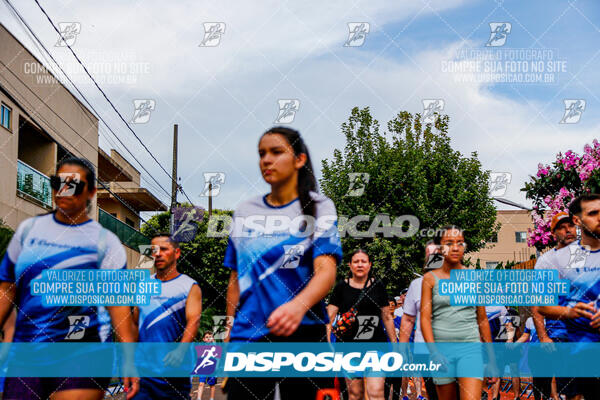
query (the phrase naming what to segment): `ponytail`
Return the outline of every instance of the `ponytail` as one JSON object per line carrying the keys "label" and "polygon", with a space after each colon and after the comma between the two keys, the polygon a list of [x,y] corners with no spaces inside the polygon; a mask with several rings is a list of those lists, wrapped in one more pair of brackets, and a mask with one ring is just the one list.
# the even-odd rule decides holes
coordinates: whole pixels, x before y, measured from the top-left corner
{"label": "ponytail", "polygon": [[311,217],[316,218],[316,209],[315,204],[310,194],[310,191],[317,192],[317,185],[311,160],[308,149],[305,144],[299,132],[290,128],[277,126],[265,131],[261,137],[270,134],[278,134],[284,136],[288,143],[292,148],[296,157],[302,154],[306,154],[306,161],[304,165],[298,172],[298,185],[297,189],[300,203],[303,214]]}

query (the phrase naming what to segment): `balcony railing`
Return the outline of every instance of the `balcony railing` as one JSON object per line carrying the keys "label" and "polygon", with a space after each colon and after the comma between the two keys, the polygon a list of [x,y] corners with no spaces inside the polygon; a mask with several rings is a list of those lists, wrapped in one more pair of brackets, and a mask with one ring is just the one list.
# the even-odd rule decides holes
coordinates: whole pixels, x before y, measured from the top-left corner
{"label": "balcony railing", "polygon": [[50,185],[50,178],[20,160],[17,160],[17,189],[20,193],[41,203],[47,207],[52,208],[52,191]]}
{"label": "balcony railing", "polygon": [[98,222],[104,227],[117,235],[123,244],[131,248],[136,251],[140,252],[139,245],[149,245],[151,240],[142,234],[142,233],[116,218],[105,211],[99,208]]}

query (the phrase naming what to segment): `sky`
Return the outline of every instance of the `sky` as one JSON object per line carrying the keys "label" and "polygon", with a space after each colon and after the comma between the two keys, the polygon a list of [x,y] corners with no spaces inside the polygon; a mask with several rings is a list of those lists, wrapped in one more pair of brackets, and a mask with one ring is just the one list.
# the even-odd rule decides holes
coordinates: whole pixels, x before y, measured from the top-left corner
{"label": "sky", "polygon": [[[72,47],[103,89],[133,129],[167,171],[171,171],[173,123],[179,126],[179,174],[184,190],[194,203],[207,208],[207,199],[201,195],[205,185],[205,173],[223,173],[225,179],[212,203],[217,208],[233,209],[241,200],[269,192],[258,171],[257,141],[262,133],[276,122],[282,100],[297,100],[298,109],[289,125],[303,133],[315,165],[332,156],[334,149],[345,146],[341,126],[354,106],[369,108],[382,127],[399,112],[423,113],[424,103],[436,99],[450,119],[449,134],[452,146],[466,156],[475,151],[485,169],[511,177],[506,189],[500,196],[527,206],[531,205],[520,190],[541,163],[552,163],[557,153],[571,150],[581,153],[586,143],[591,143],[599,129],[600,80],[596,65],[600,62],[600,3],[592,1],[482,1],[454,0],[293,2],[289,1],[238,2],[202,1],[102,1],[39,1],[54,22],[76,27]],[[143,174],[142,184],[169,205],[170,180],[122,122],[82,70],[33,0],[10,0],[113,131],[167,192]],[[0,20],[28,49],[45,61],[30,37],[9,10],[4,0],[0,0]],[[100,146],[107,151],[114,147],[141,171],[127,151],[116,142],[103,122],[100,128]],[[585,109],[565,119],[565,101],[582,100]],[[134,100],[146,100],[153,109],[145,116],[136,115]],[[365,34],[351,40],[350,30],[360,24]],[[494,69],[511,82],[504,82],[483,72]],[[211,39],[206,32],[212,28],[223,32]]]}

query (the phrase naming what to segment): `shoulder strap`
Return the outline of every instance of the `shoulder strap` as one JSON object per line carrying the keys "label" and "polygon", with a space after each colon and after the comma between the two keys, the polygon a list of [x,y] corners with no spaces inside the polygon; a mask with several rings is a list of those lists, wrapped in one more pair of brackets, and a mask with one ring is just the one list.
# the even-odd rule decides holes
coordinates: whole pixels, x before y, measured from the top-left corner
{"label": "shoulder strap", "polygon": [[21,248],[24,246],[26,237],[27,237],[34,225],[36,217],[31,217],[33,218],[28,219],[23,222],[23,229],[22,231],[20,240]]}
{"label": "shoulder strap", "polygon": [[107,247],[107,229],[106,229],[102,227],[100,230],[98,238],[98,243],[97,252],[98,254],[97,267],[101,269],[102,263],[106,255]]}
{"label": "shoulder strap", "polygon": [[356,304],[358,304],[363,300],[366,295],[366,291],[368,283],[374,278],[371,277],[369,278],[368,278],[364,285],[356,302]]}

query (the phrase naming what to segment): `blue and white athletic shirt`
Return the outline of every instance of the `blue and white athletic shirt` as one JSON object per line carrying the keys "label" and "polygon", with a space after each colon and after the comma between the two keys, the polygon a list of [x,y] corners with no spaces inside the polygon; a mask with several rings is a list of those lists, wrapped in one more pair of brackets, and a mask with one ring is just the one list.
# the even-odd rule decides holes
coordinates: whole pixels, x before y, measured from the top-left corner
{"label": "blue and white athletic shirt", "polygon": [[[581,246],[580,241],[576,241],[558,251],[548,252],[548,269],[558,269],[560,279],[566,279],[570,281],[570,289],[568,296],[559,298],[559,305],[572,307],[579,302],[587,303],[598,300],[600,295],[600,250],[591,251]],[[583,317],[564,320],[568,342],[600,342],[600,332],[589,325],[590,319]],[[596,302],[598,307],[600,302]]]}
{"label": "blue and white athletic shirt", "polygon": [[534,322],[533,321],[532,317],[530,317],[526,320],[524,332],[530,334],[529,342],[539,342],[539,337],[538,337]]}
{"label": "blue and white athletic shirt", "polygon": [[502,319],[500,318],[507,315],[507,310],[505,306],[485,306],[487,318],[489,322],[492,339],[492,341],[498,341],[500,333],[502,322],[501,324]]}
{"label": "blue and white athletic shirt", "polygon": [[[185,312],[186,302],[191,288],[198,283],[187,275],[181,274],[170,280],[161,282],[161,295],[152,297],[148,305],[139,306],[139,318],[138,322],[139,332],[139,342],[179,342],[183,335],[187,321]],[[162,392],[171,392],[175,387],[183,393],[189,392],[189,380],[175,379],[171,382],[162,378],[154,377],[142,378],[142,384],[153,393],[153,398],[173,398]],[[153,372],[168,372],[168,368],[157,362],[165,357],[157,348],[155,352],[136,352],[136,359],[143,375],[144,368],[151,368]],[[156,279],[155,273],[151,278]]]}
{"label": "blue and white athletic shirt", "polygon": [[[41,277],[42,271],[49,269],[61,270],[68,269],[126,269],[126,253],[117,236],[106,230],[96,221],[90,220],[78,225],[69,225],[59,222],[53,214],[42,215],[21,223],[9,244],[5,255],[0,266],[0,281],[16,282],[17,286],[16,304],[17,316],[13,342],[57,342],[74,340],[71,327],[77,322],[85,331],[74,336],[80,341],[89,342],[106,340],[110,329],[110,319],[106,310],[102,307],[86,306],[58,307],[46,307],[42,305],[42,296],[31,296],[30,291],[31,280]],[[32,224],[25,237],[23,237],[24,226]],[[99,240],[103,240],[104,248],[99,251]],[[99,252],[104,253],[103,259],[99,261]]]}
{"label": "blue and white athletic shirt", "polygon": [[[567,333],[564,320],[560,320],[546,319],[545,329],[546,329],[549,338],[562,341],[567,340]],[[556,248],[554,248],[541,255],[538,259],[535,265],[535,269],[557,269],[557,265],[553,258],[557,252]],[[563,305],[562,302],[563,301],[562,297],[559,297],[559,305]]]}
{"label": "blue and white athletic shirt", "polygon": [[[237,271],[240,294],[240,300],[231,333],[231,341],[251,341],[260,339],[270,331],[266,326],[267,319],[276,308],[291,300],[306,286],[313,274],[313,260],[320,255],[333,255],[339,264],[343,256],[337,223],[337,215],[333,202],[325,196],[311,192],[316,210],[316,228],[306,230],[302,223],[305,219],[298,199],[285,205],[276,207],[268,204],[265,196],[256,197],[239,205],[234,214],[232,228],[224,261],[225,266]],[[301,324],[324,324],[328,322],[324,301],[320,301],[305,314]]]}
{"label": "blue and white athletic shirt", "polygon": [[[187,322],[185,312],[186,302],[191,288],[198,283],[187,275],[181,274],[170,280],[161,282],[161,295],[151,297],[150,304],[139,306],[139,319],[138,323],[139,329],[139,342],[176,342],[180,341],[185,329]],[[156,279],[155,273],[151,279]]]}

